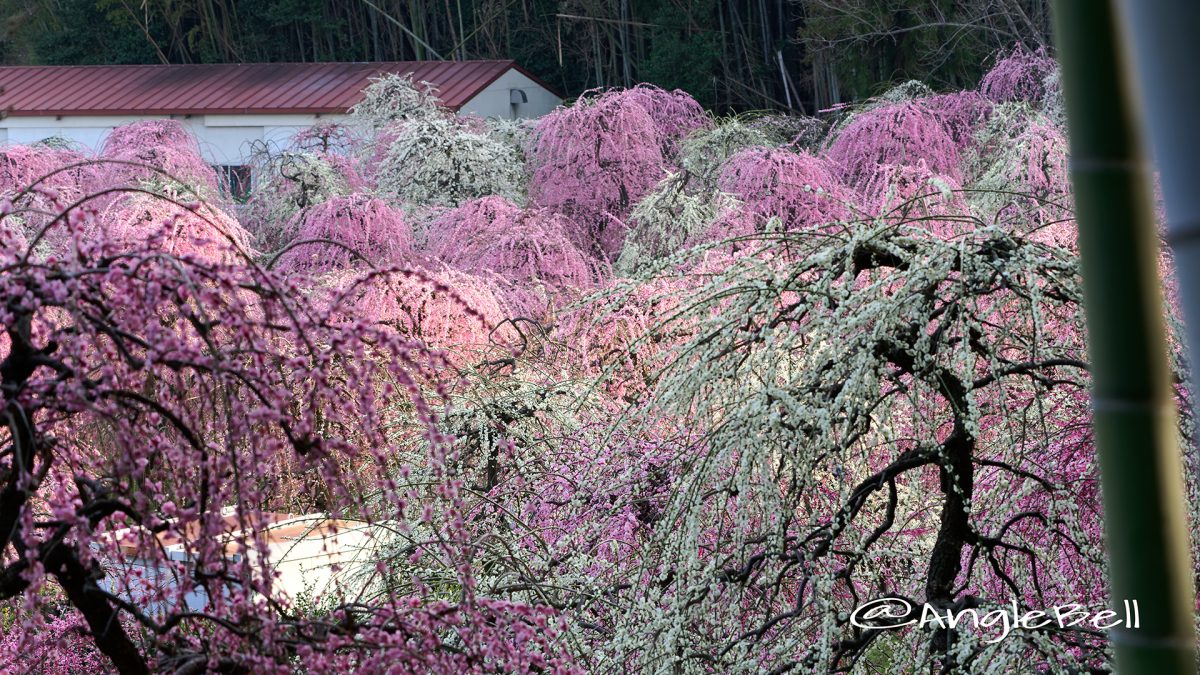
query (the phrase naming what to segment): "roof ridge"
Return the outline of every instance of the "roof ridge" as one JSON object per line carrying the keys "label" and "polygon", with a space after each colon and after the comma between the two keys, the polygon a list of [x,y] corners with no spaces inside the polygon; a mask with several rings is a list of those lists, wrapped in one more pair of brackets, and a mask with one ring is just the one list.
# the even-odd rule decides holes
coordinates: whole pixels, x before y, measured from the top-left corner
{"label": "roof ridge", "polygon": [[505,72],[520,68],[513,59],[481,59],[457,61],[390,61],[216,64],[156,64],[53,66],[0,66],[0,106],[8,116],[221,114],[343,114],[360,101],[371,78],[386,72],[405,74],[434,85],[445,107],[456,110],[481,92]]}

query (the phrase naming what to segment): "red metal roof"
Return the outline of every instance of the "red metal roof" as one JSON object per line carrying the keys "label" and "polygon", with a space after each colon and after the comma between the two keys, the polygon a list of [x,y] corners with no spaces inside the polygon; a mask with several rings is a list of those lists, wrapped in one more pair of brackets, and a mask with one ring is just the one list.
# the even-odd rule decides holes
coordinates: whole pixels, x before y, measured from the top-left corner
{"label": "red metal roof", "polygon": [[512,67],[524,72],[511,60],[332,63],[274,63],[244,64],[0,67],[0,109],[11,116],[70,115],[250,114],[255,113],[298,114],[343,113],[361,100],[362,92],[372,77],[385,73],[410,74],[414,80],[432,83],[437,89],[439,98],[450,109],[457,110]]}

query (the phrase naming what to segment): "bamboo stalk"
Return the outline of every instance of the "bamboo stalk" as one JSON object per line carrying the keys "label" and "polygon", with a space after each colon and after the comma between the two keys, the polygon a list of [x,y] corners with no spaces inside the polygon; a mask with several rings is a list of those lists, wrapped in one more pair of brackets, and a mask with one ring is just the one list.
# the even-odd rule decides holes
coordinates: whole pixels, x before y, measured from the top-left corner
{"label": "bamboo stalk", "polygon": [[1200,193],[1196,189],[1196,180],[1200,173],[1200,126],[1195,123],[1195,113],[1200,110],[1200,84],[1191,71],[1200,60],[1200,41],[1195,40],[1195,31],[1200,25],[1200,4],[1158,0],[1124,1],[1120,4],[1130,28],[1129,34],[1146,112],[1145,119],[1160,172],[1167,219],[1167,240],[1173,250],[1190,350],[1193,409],[1200,386]]}
{"label": "bamboo stalk", "polygon": [[1141,628],[1110,630],[1118,672],[1136,674],[1196,673],[1194,595],[1181,476],[1182,470],[1166,345],[1148,167],[1137,133],[1130,75],[1123,67],[1122,44],[1117,36],[1113,0],[1055,0],[1054,21],[1068,121],[1091,360],[1096,441],[1099,452],[1113,605],[1137,599],[1141,609]]}
{"label": "bamboo stalk", "polygon": [[[416,55],[417,60],[425,59],[424,50],[429,52],[436,60],[443,60],[443,57],[439,54],[422,38],[415,32],[386,12],[370,0],[360,0],[370,7],[412,39],[414,51]],[[413,19],[414,26],[418,23]],[[410,2],[410,12],[412,6]],[[410,17],[414,15],[410,13]]]}

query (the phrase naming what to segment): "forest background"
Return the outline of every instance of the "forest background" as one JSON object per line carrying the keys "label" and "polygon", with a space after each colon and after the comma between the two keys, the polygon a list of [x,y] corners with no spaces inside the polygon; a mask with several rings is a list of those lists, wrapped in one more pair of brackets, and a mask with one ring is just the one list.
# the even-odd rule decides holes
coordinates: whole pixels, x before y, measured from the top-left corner
{"label": "forest background", "polygon": [[0,62],[11,65],[350,61],[513,58],[569,98],[594,87],[630,86],[638,81],[690,92],[704,106],[718,112],[776,109],[812,114],[817,110],[871,96],[896,83],[916,78],[940,90],[972,88],[989,66],[992,53],[1017,46],[1033,49],[1050,43],[1049,7],[1044,0],[0,0]]}

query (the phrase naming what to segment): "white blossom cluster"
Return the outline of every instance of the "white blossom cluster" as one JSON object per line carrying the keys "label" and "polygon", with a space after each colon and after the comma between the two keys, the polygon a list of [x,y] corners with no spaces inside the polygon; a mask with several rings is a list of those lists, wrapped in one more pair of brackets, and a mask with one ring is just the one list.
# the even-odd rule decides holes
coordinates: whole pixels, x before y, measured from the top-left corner
{"label": "white blossom cluster", "polygon": [[414,82],[411,76],[388,73],[377,78],[363,91],[363,100],[351,109],[352,118],[360,125],[371,130],[379,130],[397,122],[415,119],[424,119],[443,115],[437,104],[436,88],[428,82]]}
{"label": "white blossom cluster", "polygon": [[631,226],[627,233],[621,253],[615,264],[617,270],[625,274],[633,274],[640,268],[679,251],[690,244],[719,218],[737,208],[737,200],[717,190],[703,191],[688,189],[688,176],[672,173],[652,192],[645,196],[633,209],[629,218]]}
{"label": "white blossom cluster", "polygon": [[524,171],[514,155],[513,148],[484,133],[476,132],[448,115],[410,120],[398,125],[379,170],[378,188],[381,193],[398,201],[427,205],[456,206],[468,200],[491,195],[498,195],[519,203],[524,201]]}
{"label": "white blossom cluster", "polygon": [[734,117],[722,121],[711,129],[700,130],[690,135],[681,142],[680,162],[685,172],[699,180],[700,185],[710,188],[715,188],[718,176],[725,161],[744,148],[755,146],[771,146],[783,141],[772,137],[765,129],[749,125],[746,120]]}

